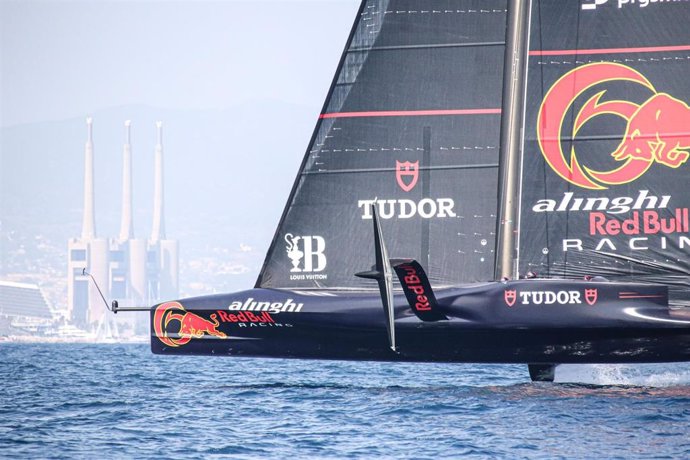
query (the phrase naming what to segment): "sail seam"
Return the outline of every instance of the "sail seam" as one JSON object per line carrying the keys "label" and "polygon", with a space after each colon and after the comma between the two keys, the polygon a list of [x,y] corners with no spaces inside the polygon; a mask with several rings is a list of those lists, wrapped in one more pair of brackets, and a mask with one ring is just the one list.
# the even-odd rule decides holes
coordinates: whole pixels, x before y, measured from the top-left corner
{"label": "sail seam", "polygon": [[[609,59],[610,62],[623,64],[626,63],[642,62],[647,63],[665,63],[665,61],[669,61],[690,60],[690,56],[675,56],[671,57],[666,57],[656,58],[650,57],[646,59],[641,57],[631,59],[627,58],[617,59]],[[568,60],[558,61],[559,60],[538,61],[537,64],[542,65],[581,65],[596,62],[601,62],[601,59],[593,58],[585,60],[576,59],[573,61]]]}
{"label": "sail seam", "polygon": [[[464,10],[457,9],[455,10],[449,10],[444,10],[387,10],[382,13],[385,14],[446,14],[450,13],[461,14],[473,14],[477,13],[482,14],[494,14],[499,13],[503,14],[508,11],[505,9],[497,9],[487,10],[483,9],[477,10],[472,9]],[[381,14],[380,12],[372,13],[373,14]],[[362,13],[363,16],[368,13]]]}
{"label": "sail seam", "polygon": [[336,112],[322,113],[319,117],[320,119],[337,118],[373,117],[408,116],[436,116],[459,115],[501,115],[501,108],[487,108],[485,109],[455,109],[433,110],[414,110],[392,111],[370,111],[348,112]]}
{"label": "sail seam", "polygon": [[[318,148],[312,150],[309,152],[313,154],[318,153],[346,153],[353,152],[351,153],[372,152],[386,152],[390,151],[395,152],[422,151],[425,149],[418,147],[396,147],[364,148],[366,149],[358,148],[341,148],[325,149],[319,148],[326,144],[317,144]],[[498,149],[498,146],[449,146],[451,147],[442,146],[437,149],[443,151],[460,151],[493,150]],[[318,156],[314,156],[314,158],[318,158]]]}
{"label": "sail seam", "polygon": [[427,49],[446,48],[474,47],[495,46],[504,46],[506,42],[500,41],[493,42],[483,42],[461,43],[435,44],[402,45],[379,46],[375,47],[362,47],[352,48],[348,50],[348,53],[377,51],[400,50]]}
{"label": "sail seam", "polygon": [[[397,168],[368,168],[366,169],[348,169],[330,170],[308,171],[303,171],[300,175],[329,174],[360,173],[381,172],[395,172]],[[497,168],[499,163],[492,163],[490,164],[464,165],[442,166],[419,167],[419,171],[429,170],[427,171],[438,170],[452,170],[475,169]]]}

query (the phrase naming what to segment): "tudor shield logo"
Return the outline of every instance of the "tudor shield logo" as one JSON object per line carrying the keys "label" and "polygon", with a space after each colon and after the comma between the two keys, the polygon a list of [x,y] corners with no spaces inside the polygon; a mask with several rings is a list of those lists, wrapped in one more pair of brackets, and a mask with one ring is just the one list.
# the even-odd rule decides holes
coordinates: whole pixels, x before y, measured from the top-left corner
{"label": "tudor shield logo", "polygon": [[419,161],[413,163],[408,161],[402,162],[396,160],[396,179],[399,186],[403,191],[408,192],[414,188],[418,181]]}
{"label": "tudor shield logo", "polygon": [[517,295],[516,294],[516,290],[505,290],[504,293],[504,299],[506,303],[509,307],[511,307],[515,304]]}
{"label": "tudor shield logo", "polygon": [[588,305],[592,306],[596,303],[598,295],[598,293],[597,289],[585,289],[585,299]]}

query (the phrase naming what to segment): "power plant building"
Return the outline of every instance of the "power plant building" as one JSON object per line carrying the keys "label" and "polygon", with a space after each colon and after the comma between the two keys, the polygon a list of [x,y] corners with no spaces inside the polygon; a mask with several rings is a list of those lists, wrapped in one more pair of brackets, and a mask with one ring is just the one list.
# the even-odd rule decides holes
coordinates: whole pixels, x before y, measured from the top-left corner
{"label": "power plant building", "polygon": [[[119,235],[115,238],[97,237],[95,217],[94,176],[94,150],[91,118],[87,122],[87,139],[85,148],[84,211],[81,237],[68,240],[68,314],[74,324],[83,327],[93,327],[103,321],[107,312],[103,304],[103,299],[117,299],[121,306],[151,305],[159,301],[178,298],[178,242],[167,238],[165,232],[164,217],[162,122],[157,123],[158,138],[154,153],[155,169],[154,215],[152,233],[149,239],[135,237],[132,207],[132,156],[130,139],[130,121],[125,122],[126,135],[123,150],[122,216]],[[88,272],[92,275],[98,286],[89,279]]]}

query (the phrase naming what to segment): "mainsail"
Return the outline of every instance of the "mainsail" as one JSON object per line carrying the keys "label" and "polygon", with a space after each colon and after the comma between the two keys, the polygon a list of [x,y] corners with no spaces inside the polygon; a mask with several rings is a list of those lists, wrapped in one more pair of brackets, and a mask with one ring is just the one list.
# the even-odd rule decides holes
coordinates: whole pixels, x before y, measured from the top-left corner
{"label": "mainsail", "polygon": [[690,38],[687,27],[690,2],[562,2],[532,1],[525,117],[521,208],[520,271],[537,271],[540,275],[569,278],[600,274],[614,280],[669,284],[672,304],[690,304],[690,163],[688,159],[690,148],[690,79]]}
{"label": "mainsail", "polygon": [[498,160],[507,2],[495,0],[434,1],[366,0],[362,4],[323,109],[257,283],[257,287],[306,288],[374,288],[373,282],[354,277],[354,273],[372,266],[371,207],[375,200],[391,257],[415,257],[426,268],[432,285],[445,285],[488,280],[493,277],[496,220]]}

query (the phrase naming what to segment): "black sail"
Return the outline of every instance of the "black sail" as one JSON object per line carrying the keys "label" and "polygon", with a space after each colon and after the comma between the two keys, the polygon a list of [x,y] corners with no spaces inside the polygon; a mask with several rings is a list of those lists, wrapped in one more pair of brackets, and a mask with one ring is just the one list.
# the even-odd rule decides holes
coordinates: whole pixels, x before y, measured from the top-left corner
{"label": "black sail", "polygon": [[525,116],[519,261],[520,271],[535,271],[547,276],[570,277],[601,274],[612,280],[652,282],[671,285],[671,302],[677,305],[690,304],[690,240],[688,214],[690,207],[690,90],[690,37],[687,24],[690,13],[689,2],[590,1],[562,2],[533,0],[532,5]]}
{"label": "black sail", "polygon": [[416,258],[426,269],[434,286],[486,280],[493,277],[500,116],[507,1],[490,0],[435,1],[367,0],[362,3],[335,77],[257,283],[257,287],[299,288],[354,288],[373,287],[372,282],[354,277],[354,273],[370,268],[374,258],[370,205],[376,203],[390,256]]}

